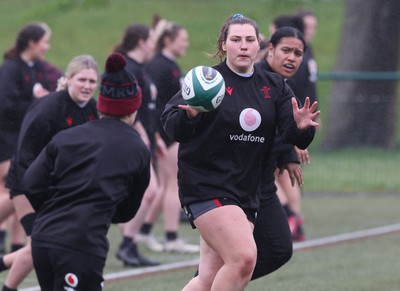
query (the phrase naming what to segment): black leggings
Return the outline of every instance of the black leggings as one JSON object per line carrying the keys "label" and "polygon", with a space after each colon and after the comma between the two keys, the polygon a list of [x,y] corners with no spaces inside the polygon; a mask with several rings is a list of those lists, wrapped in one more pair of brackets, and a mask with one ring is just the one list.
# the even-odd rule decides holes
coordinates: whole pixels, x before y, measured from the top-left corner
{"label": "black leggings", "polygon": [[263,198],[261,201],[260,209],[258,213],[254,230],[254,236],[257,247],[257,262],[253,273],[252,280],[259,278],[273,272],[290,260],[293,252],[293,248],[291,235],[286,215],[276,194],[274,194]]}
{"label": "black leggings", "polygon": [[89,291],[102,291],[103,279],[102,274],[105,262],[101,259],[90,255],[87,255],[63,248],[52,248],[39,246],[35,246],[34,240],[32,243],[32,252],[33,262],[39,284],[42,291],[66,290]]}

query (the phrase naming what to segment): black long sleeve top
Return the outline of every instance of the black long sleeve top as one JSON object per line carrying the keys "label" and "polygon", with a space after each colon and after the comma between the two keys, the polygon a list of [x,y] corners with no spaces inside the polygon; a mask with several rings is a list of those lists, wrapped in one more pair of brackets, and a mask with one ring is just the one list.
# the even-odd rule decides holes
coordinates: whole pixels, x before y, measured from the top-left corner
{"label": "black long sleeve top", "polygon": [[22,123],[19,135],[15,153],[11,162],[11,166],[6,181],[7,186],[11,191],[13,195],[25,193],[22,181],[25,171],[38,155],[43,148],[48,144],[54,135],[63,130],[68,128],[73,127],[98,118],[95,99],[91,99],[88,103],[83,106],[77,105],[70,97],[66,89],[61,91],[52,93],[42,98],[35,101],[28,110]]}
{"label": "black long sleeve top", "polygon": [[139,207],[150,177],[150,153],[135,130],[130,126],[118,120],[112,119],[102,119],[89,122],[61,132],[54,137],[28,169],[24,178],[24,182],[29,200],[33,201],[37,211],[37,217],[33,225],[32,239],[36,245],[41,244],[72,249],[105,259],[108,251],[107,232],[111,223],[127,222],[135,215]]}
{"label": "black long sleeve top", "polygon": [[168,146],[174,142],[168,136],[165,132],[162,125],[160,121],[161,116],[164,110],[166,105],[170,100],[181,88],[181,82],[182,74],[178,64],[174,61],[160,53],[155,55],[153,59],[148,63],[146,64],[145,69],[149,74],[157,88],[157,102],[156,106],[157,124],[157,129],[163,139]]}
{"label": "black long sleeve top", "polygon": [[28,66],[21,58],[17,57],[12,59],[6,59],[0,68],[0,161],[9,160],[14,153],[19,131],[24,115],[34,99],[33,92],[33,87],[35,83],[40,83],[45,86],[44,81],[45,72],[41,62],[35,62]]}
{"label": "black long sleeve top", "polygon": [[295,144],[301,148],[306,148],[313,139],[315,130],[311,129],[303,131],[298,130],[293,117],[291,99],[294,95],[292,91],[282,78],[275,74],[267,72],[256,67],[252,76],[248,77],[241,76],[235,73],[224,62],[214,67],[224,76],[226,91],[225,96],[221,104],[217,109],[207,113],[200,113],[195,119],[188,119],[186,112],[178,108],[178,104],[185,104],[180,92],[168,103],[162,116],[162,120],[166,133],[172,138],[180,143],[178,164],[179,168],[178,178],[180,200],[183,205],[210,199],[224,197],[234,199],[244,209],[258,209],[259,205],[257,190],[260,179],[270,155],[274,141],[275,129],[278,128],[283,138],[288,142]]}

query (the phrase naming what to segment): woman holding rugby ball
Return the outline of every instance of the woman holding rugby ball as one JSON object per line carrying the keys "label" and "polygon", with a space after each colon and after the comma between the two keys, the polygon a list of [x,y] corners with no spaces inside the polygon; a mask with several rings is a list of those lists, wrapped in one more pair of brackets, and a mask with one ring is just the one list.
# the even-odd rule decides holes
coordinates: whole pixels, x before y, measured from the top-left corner
{"label": "woman holding rugby ball", "polygon": [[[257,210],[259,206],[257,190],[262,171],[271,153],[276,126],[286,141],[305,149],[312,141],[317,123],[313,121],[320,113],[315,111],[316,104],[311,105],[308,99],[303,108],[299,109],[293,93],[282,78],[253,66],[259,47],[258,25],[255,21],[240,14],[235,14],[227,19],[222,27],[217,45],[217,55],[222,60],[220,64],[214,67],[224,77],[226,89],[225,97],[218,109],[208,112],[201,112],[185,104],[180,92],[168,103],[162,117],[163,126],[169,136],[180,143],[178,164],[179,170],[178,176],[180,201],[193,225],[201,234],[199,275],[192,279],[183,290],[244,290],[250,279],[256,262],[257,252],[253,231]],[[254,136],[254,141],[235,138],[244,134]]]}

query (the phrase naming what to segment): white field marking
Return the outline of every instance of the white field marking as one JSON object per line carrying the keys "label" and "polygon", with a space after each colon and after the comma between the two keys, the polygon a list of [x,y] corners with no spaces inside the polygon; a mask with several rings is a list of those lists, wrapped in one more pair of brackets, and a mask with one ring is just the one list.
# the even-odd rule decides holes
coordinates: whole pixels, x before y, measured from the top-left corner
{"label": "white field marking", "polygon": [[[351,242],[390,234],[394,234],[400,232],[400,223],[391,225],[353,232],[336,235],[297,243],[294,243],[293,248],[295,252],[319,248],[338,244],[347,242]],[[118,281],[140,277],[183,269],[198,266],[199,260],[197,259],[187,261],[171,263],[158,266],[134,269],[130,270],[107,274],[103,275],[106,283],[110,283],[114,281]],[[40,291],[39,285],[34,287],[20,289],[20,291]]]}

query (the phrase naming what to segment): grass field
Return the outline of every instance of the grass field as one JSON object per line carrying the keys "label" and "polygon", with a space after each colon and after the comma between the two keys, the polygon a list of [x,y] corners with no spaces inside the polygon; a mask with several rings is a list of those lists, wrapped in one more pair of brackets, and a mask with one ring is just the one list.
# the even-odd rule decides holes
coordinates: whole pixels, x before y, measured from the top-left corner
{"label": "grass field", "polygon": [[400,181],[398,173],[400,158],[400,149],[390,151],[374,149],[359,149],[355,150],[348,150],[329,152],[322,152],[315,150],[310,150],[311,164],[303,166],[304,184],[304,191],[330,192],[332,191],[337,192],[400,192]]}
{"label": "grass field", "polygon": [[[315,250],[309,250],[296,253],[290,262],[276,273],[251,283],[247,290],[257,290],[308,291],[312,290],[331,291],[345,290],[352,291],[378,290],[382,291],[399,290],[400,282],[398,275],[400,250],[398,246],[400,242],[400,234],[332,246]],[[313,239],[392,224],[400,222],[399,216],[400,210],[400,197],[395,194],[350,194],[336,193],[325,194],[305,194],[303,202],[307,239]],[[105,290],[115,291],[130,290],[145,291],[156,290],[171,291],[180,290],[193,274],[195,269],[190,269],[118,282],[106,286]],[[109,235],[111,247],[105,273],[110,273],[130,269],[123,266],[113,257],[120,238],[117,228],[113,226]],[[197,257],[192,255],[156,255],[143,249],[147,255],[164,263],[189,260]],[[196,242],[198,238],[196,233],[187,224],[183,224],[181,230],[181,236],[191,242]],[[37,282],[32,274],[22,287],[35,286]],[[158,224],[155,230],[157,237],[162,238],[161,224]],[[0,282],[6,275],[0,274]]]}
{"label": "grass field", "polygon": [[[259,291],[264,290],[303,291],[316,290],[331,291],[346,290],[383,290],[399,290],[400,284],[398,277],[398,271],[400,267],[400,261],[396,259],[400,254],[400,250],[397,246],[400,242],[400,235],[388,236],[369,240],[296,253],[291,261],[279,271],[267,277],[251,283],[247,290]],[[400,204],[399,197],[388,195],[380,196],[370,195],[351,195],[347,196],[330,194],[325,196],[311,195],[304,197],[304,213],[306,217],[305,227],[308,239],[312,239],[322,237],[395,223],[399,222]],[[193,274],[193,269],[110,284],[106,290],[163,290],[168,291],[179,290]]]}
{"label": "grass field", "polygon": [[[312,290],[321,291],[398,291],[400,282],[398,278],[399,262],[393,259],[400,254],[400,250],[394,246],[400,243],[400,236],[389,236],[365,241],[355,244],[348,244],[335,246],[325,249],[321,249],[295,254],[289,264],[270,276],[251,283],[246,290],[253,291],[273,291],[277,290],[288,291],[308,291]],[[183,271],[175,272],[154,277],[149,277],[111,284],[104,290],[123,291],[129,291],[133,290],[142,291],[175,291],[180,289],[194,273],[194,268]]]}

